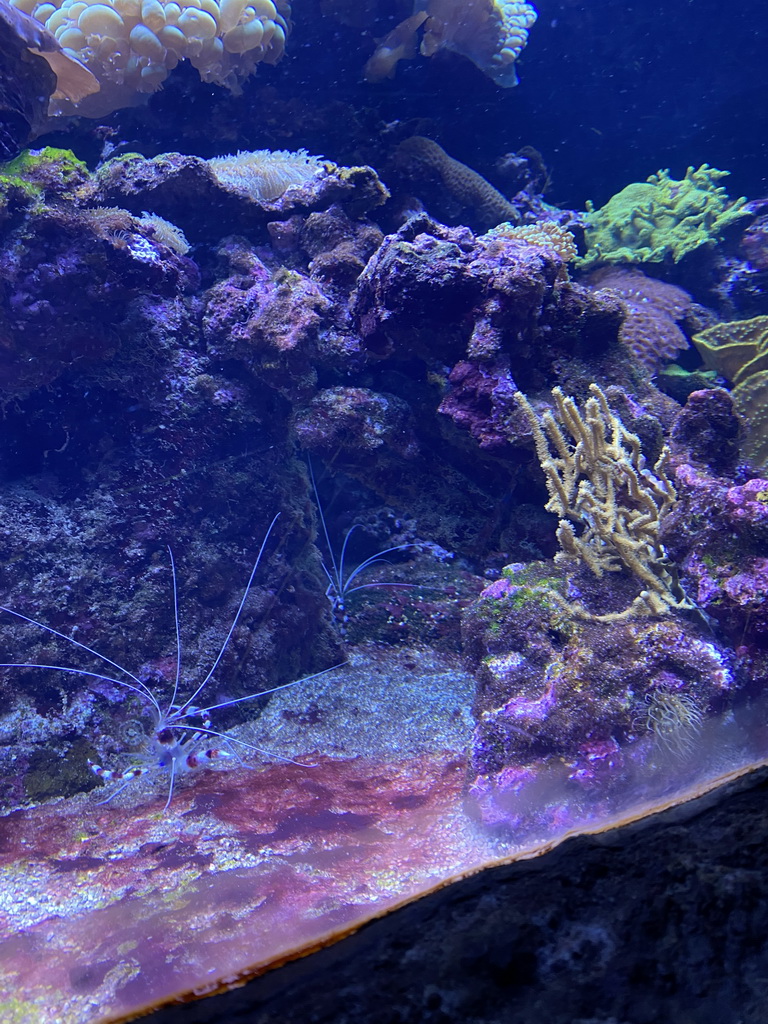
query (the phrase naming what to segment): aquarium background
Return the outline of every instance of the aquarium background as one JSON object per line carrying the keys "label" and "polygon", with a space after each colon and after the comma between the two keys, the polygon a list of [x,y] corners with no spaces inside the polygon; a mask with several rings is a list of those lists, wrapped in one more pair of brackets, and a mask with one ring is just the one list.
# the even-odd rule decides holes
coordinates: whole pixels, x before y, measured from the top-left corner
{"label": "aquarium background", "polygon": [[502,154],[528,144],[540,150],[553,174],[552,202],[578,209],[590,198],[601,204],[628,181],[643,180],[653,170],[670,165],[678,171],[705,162],[731,170],[733,194],[761,195],[765,186],[766,70],[762,58],[762,10],[755,1],[726,10],[717,0],[672,0],[662,8],[613,0],[587,2],[537,4],[539,15],[517,67],[523,88],[500,89],[468,61],[444,53],[436,60],[401,61],[395,78],[371,86],[361,82],[361,69],[373,50],[373,38],[382,38],[409,10],[401,4],[368,5],[361,16],[362,28],[346,26],[333,16],[333,6],[310,2],[295,12],[293,33],[286,57],[275,67],[263,67],[245,85],[242,99],[202,85],[193,69],[182,64],[145,111],[124,111],[104,120],[121,126],[127,142],[146,154],[175,149],[208,157],[230,148],[278,148],[303,146],[342,163],[357,163],[367,154],[379,152],[396,122],[410,122],[409,131],[431,122],[448,152],[486,172]]}
{"label": "aquarium background", "polygon": [[[489,879],[584,835],[628,847],[645,823],[734,783],[765,763],[768,659],[768,227],[764,13],[757,4],[540,3],[510,89],[455,52],[406,56],[391,79],[365,81],[366,61],[412,12],[409,4],[295,4],[284,58],[246,78],[235,95],[181,63],[147,102],[95,117],[56,118],[27,131],[7,117],[0,181],[0,831],[0,1020],[91,1024],[213,994],[329,944],[479,872]],[[521,961],[492,952],[489,932],[470,922],[479,950],[466,966],[456,937],[449,971],[531,979],[563,997],[578,974],[581,1018],[618,987],[616,1019],[653,1020],[653,1000],[639,1005],[626,993],[639,976],[663,999],[671,982],[626,954],[629,928],[550,917],[530,891],[516,942],[534,948]],[[702,939],[698,975],[670,1016],[705,998],[719,946],[708,934],[701,835],[667,878],[696,878],[696,910],[678,930]],[[720,822],[712,872],[722,872],[715,921],[728,931],[727,893],[752,912],[757,855],[728,872],[728,828],[755,854],[751,825]],[[472,982],[452,1004],[433,979],[415,1002],[404,996],[401,1020],[511,1020],[497,1004],[471,1010]],[[37,107],[53,86],[45,67],[33,97],[26,76],[31,53],[8,45],[4,109]],[[639,872],[630,854],[612,876],[609,858],[581,867],[579,893],[608,876],[602,900],[641,900],[654,875],[621,889],[621,872]],[[763,932],[751,916],[718,962],[742,962]],[[740,997],[760,1004],[762,961],[754,955]],[[653,902],[638,944],[656,942],[664,915]]]}

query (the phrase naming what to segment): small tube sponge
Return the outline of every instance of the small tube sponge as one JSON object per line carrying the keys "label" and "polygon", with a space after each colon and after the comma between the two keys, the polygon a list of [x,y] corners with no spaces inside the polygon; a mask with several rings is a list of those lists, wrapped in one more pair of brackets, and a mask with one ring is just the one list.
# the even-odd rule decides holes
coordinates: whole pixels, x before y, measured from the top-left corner
{"label": "small tube sponge", "polygon": [[[537,13],[531,4],[517,0],[426,0],[427,17],[421,48],[422,55],[431,56],[439,50],[445,48],[461,54],[470,60],[499,86],[510,87],[517,84],[515,63],[527,42],[528,31],[537,19]],[[422,5],[417,2],[417,10]]]}
{"label": "small tube sponge", "polygon": [[286,0],[200,0],[57,0],[48,3],[37,0],[11,0],[14,6],[35,18],[54,36],[66,54],[82,62],[101,84],[101,92],[77,107],[63,103],[54,113],[76,112],[88,116],[100,116],[134,101],[136,94],[155,92],[180,60],[188,58],[204,80],[233,88],[261,62],[274,63],[282,56],[289,27],[290,9]]}

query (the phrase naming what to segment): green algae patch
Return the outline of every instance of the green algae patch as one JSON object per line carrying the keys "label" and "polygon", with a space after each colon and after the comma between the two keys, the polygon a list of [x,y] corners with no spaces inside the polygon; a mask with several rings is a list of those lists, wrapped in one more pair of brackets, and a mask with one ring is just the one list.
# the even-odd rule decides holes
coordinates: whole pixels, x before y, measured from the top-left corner
{"label": "green algae patch", "polygon": [[87,758],[97,756],[93,747],[85,739],[80,738],[74,741],[64,754],[48,747],[41,748],[30,755],[28,772],[25,777],[24,784],[26,794],[33,801],[42,801],[59,796],[72,796],[85,790],[93,789],[97,784],[92,774],[87,767]]}
{"label": "green algae patch", "polygon": [[77,190],[90,181],[88,167],[69,150],[47,147],[38,151],[27,150],[0,168],[0,202],[4,205],[14,204],[27,206],[34,202],[41,202],[54,196],[75,198]]}
{"label": "green algae patch", "polygon": [[561,577],[552,574],[552,564],[544,562],[525,564],[510,564],[502,570],[501,578],[488,586],[478,598],[477,608],[491,634],[497,636],[505,631],[511,617],[545,619],[551,628],[564,637],[570,635],[573,628],[563,593],[564,581]]}
{"label": "green algae patch", "polygon": [[7,1000],[0,1001],[0,1019],[6,1024],[38,1024],[41,1020],[41,1006],[18,999],[12,998]]}
{"label": "green algae patch", "polygon": [[598,210],[589,202],[585,219],[585,239],[589,250],[576,263],[582,269],[603,263],[610,264],[660,262],[669,257],[676,262],[699,247],[716,243],[730,224],[747,213],[745,196],[731,202],[724,187],[718,183],[730,173],[703,165],[697,169],[689,166],[683,179],[673,179],[668,170],[661,170],[643,182],[629,184]]}

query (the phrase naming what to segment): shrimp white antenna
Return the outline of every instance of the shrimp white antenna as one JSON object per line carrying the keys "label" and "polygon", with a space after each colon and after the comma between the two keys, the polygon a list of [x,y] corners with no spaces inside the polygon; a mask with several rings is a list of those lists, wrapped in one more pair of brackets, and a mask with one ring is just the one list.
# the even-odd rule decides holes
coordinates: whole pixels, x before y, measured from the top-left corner
{"label": "shrimp white antenna", "polygon": [[[334,553],[317,487],[313,468],[310,458],[307,459],[310,476],[315,497],[315,502],[322,527],[333,570],[333,579],[323,564],[323,568],[331,582],[340,590],[341,589],[341,577]],[[343,564],[344,552],[346,548],[346,540],[354,528],[354,525],[348,533],[343,546],[341,565],[343,571]]]}
{"label": "shrimp white antenna", "polygon": [[172,759],[170,769],[170,779],[169,794],[162,812],[165,813],[170,805],[172,799],[174,788],[176,764],[175,759]]}
{"label": "shrimp white antenna", "polygon": [[[103,676],[99,677],[125,686],[129,689],[136,689],[149,699],[160,714],[160,708],[157,701],[149,687],[144,682],[131,672],[102,653],[46,624],[27,616],[11,608],[0,605],[0,611],[5,612],[42,629],[49,633],[58,637],[85,651],[113,667],[133,680],[136,686],[129,684],[122,680],[115,680]],[[64,669],[60,666],[15,665],[2,665],[1,667],[51,667],[67,671],[81,671],[79,670]],[[94,673],[81,672],[85,675],[97,675]]]}
{"label": "shrimp white antenna", "polygon": [[238,623],[266,546],[272,531],[280,515],[279,511],[272,520],[263,540],[235,616],[220,650],[208,673],[191,696],[184,703],[184,708],[189,707],[194,701],[197,696],[205,687],[215,672],[225,652],[229,642]]}
{"label": "shrimp white antenna", "polygon": [[176,702],[180,682],[181,670],[181,645],[178,600],[177,580],[174,557],[170,545],[168,545],[168,552],[170,560],[172,579],[174,616],[176,641],[176,672],[173,693],[167,715],[174,706]]}
{"label": "shrimp white antenna", "polygon": [[343,667],[343,662],[318,672],[287,683],[281,684],[266,690],[236,698],[195,710],[200,714],[207,714],[212,711],[231,706],[247,701],[262,697],[286,688],[298,685],[298,684],[311,681],[321,676],[337,669]]}
{"label": "shrimp white antenna", "polygon": [[40,669],[54,670],[104,681],[121,686],[151,700],[157,712],[161,715],[161,710],[158,703],[148,688],[135,686],[119,679],[86,670],[67,666],[33,663],[0,663],[0,667]]}

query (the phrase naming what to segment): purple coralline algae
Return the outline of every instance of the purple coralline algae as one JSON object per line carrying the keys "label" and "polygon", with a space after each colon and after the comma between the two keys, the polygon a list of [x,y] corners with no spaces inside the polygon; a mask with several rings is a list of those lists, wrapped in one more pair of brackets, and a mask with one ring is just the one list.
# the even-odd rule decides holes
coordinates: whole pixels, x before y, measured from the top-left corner
{"label": "purple coralline algae", "polygon": [[[515,829],[534,821],[577,820],[586,794],[592,792],[607,810],[612,796],[665,756],[684,759],[693,752],[702,716],[723,710],[735,687],[733,667],[727,651],[697,624],[679,618],[645,619],[619,623],[579,622],[568,616],[561,598],[567,587],[561,573],[544,563],[508,566],[502,579],[489,585],[464,615],[463,633],[466,655],[479,680],[474,709],[476,725],[469,767],[469,791],[478,814],[486,824]],[[559,809],[539,807],[536,795],[556,780],[565,787],[565,800]]]}
{"label": "purple coralline algae", "polygon": [[714,294],[726,318],[731,319],[748,318],[768,313],[768,199],[763,198],[746,204],[744,208],[753,218],[735,243],[725,246],[722,251],[716,251],[713,257],[714,266],[711,276],[714,282]]}

